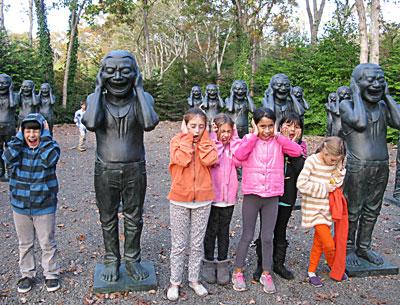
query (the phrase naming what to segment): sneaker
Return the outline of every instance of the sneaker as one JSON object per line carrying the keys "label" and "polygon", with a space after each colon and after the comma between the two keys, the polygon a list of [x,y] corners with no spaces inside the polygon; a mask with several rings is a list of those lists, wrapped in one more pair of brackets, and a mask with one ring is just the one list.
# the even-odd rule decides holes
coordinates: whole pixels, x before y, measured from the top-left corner
{"label": "sneaker", "polygon": [[193,289],[196,294],[201,297],[208,295],[208,292],[204,286],[200,283],[196,283],[190,282],[189,285],[189,287]]}
{"label": "sneaker", "polygon": [[33,279],[28,277],[24,277],[20,279],[19,279],[17,283],[17,291],[20,293],[25,293],[31,290],[33,285]]}
{"label": "sneaker", "polygon": [[48,292],[53,292],[59,289],[60,288],[60,284],[58,279],[45,279],[45,285]]}
{"label": "sneaker", "polygon": [[236,291],[243,291],[247,290],[247,289],[243,273],[241,272],[236,272],[238,273],[233,273],[232,276],[233,289]]}
{"label": "sneaker", "polygon": [[266,294],[267,293],[271,294],[276,292],[276,290],[275,286],[273,282],[272,276],[269,274],[262,274],[260,278],[260,282],[263,286],[263,290]]}
{"label": "sneaker", "polygon": [[317,287],[322,287],[323,285],[323,284],[320,277],[318,276],[313,276],[309,277],[309,282],[312,286]]}
{"label": "sneaker", "polygon": [[345,272],[342,277],[341,281],[348,281],[349,279],[349,277],[348,276]]}
{"label": "sneaker", "polygon": [[172,285],[168,288],[167,293],[167,299],[171,301],[177,301],[179,297],[179,286]]}

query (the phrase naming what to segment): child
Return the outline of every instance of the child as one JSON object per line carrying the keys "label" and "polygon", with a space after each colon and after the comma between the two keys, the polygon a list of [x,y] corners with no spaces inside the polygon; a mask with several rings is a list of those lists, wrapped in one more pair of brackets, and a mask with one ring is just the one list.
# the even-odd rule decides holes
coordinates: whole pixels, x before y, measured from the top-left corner
{"label": "child", "polygon": [[81,120],[83,116],[86,111],[86,101],[83,100],[81,103],[81,109],[77,110],[75,113],[74,117],[74,121],[79,129],[80,134],[79,138],[79,142],[77,148],[80,152],[82,152],[86,150],[85,144],[86,140],[86,136],[87,130],[85,126],[85,125],[82,124]]}
{"label": "child", "polygon": [[18,282],[18,292],[25,293],[32,289],[33,282],[36,272],[34,257],[34,245],[35,235],[37,235],[42,252],[42,263],[47,291],[55,291],[60,288],[59,279],[59,268],[57,264],[57,251],[55,237],[55,217],[57,200],[58,184],[56,173],[56,167],[60,154],[60,149],[57,143],[51,137],[47,123],[42,115],[37,113],[33,113],[26,116],[21,124],[20,130],[17,134],[8,144],[8,148],[2,156],[10,171],[10,198],[16,230],[19,242],[19,264],[22,277]]}
{"label": "child", "polygon": [[245,136],[235,155],[238,160],[242,162],[243,175],[242,180],[243,203],[242,208],[242,235],[236,253],[235,268],[232,277],[233,289],[237,291],[246,291],[246,284],[242,273],[249,246],[253,238],[258,213],[261,211],[262,230],[261,234],[263,263],[262,261],[263,272],[260,279],[264,292],[273,294],[276,290],[271,276],[272,268],[272,240],[278,209],[278,200],[284,191],[284,154],[294,157],[301,156],[302,148],[296,143],[281,135],[275,133],[275,115],[273,111],[262,106],[254,112],[252,124],[254,132]]}
{"label": "child", "polygon": [[[203,276],[208,283],[215,283],[216,281],[221,285],[228,284],[230,279],[228,266],[230,260],[227,259],[229,247],[229,228],[234,208],[237,201],[238,182],[236,168],[241,163],[233,156],[241,141],[237,135],[233,120],[226,114],[221,113],[214,117],[214,124],[216,132],[211,133],[211,137],[216,144],[218,152],[218,163],[213,166],[211,170],[213,186],[214,186],[215,198],[212,204],[205,237],[204,242],[205,259],[203,261]],[[217,261],[214,261],[214,252],[216,239],[218,243],[218,254]]]}
{"label": "child", "polygon": [[215,197],[211,177],[211,166],[217,161],[218,155],[215,145],[211,140],[207,131],[207,118],[203,111],[197,108],[191,108],[185,113],[181,128],[181,132],[172,139],[170,145],[170,160],[171,188],[168,198],[170,202],[171,248],[170,263],[171,273],[170,280],[171,284],[167,291],[167,298],[172,301],[179,298],[179,285],[181,285],[185,254],[185,250],[188,245],[188,238],[190,234],[189,275],[189,285],[197,295],[204,296],[209,293],[199,281],[200,266],[203,255],[203,243],[212,201]]}
{"label": "child", "polygon": [[[343,182],[345,171],[342,167],[345,154],[345,147],[342,139],[338,137],[328,137],[320,145],[315,154],[311,155],[306,161],[303,169],[298,177],[297,186],[302,195],[302,226],[306,228],[315,228],[314,239],[311,251],[308,272],[309,283],[316,287],[323,287],[321,279],[315,274],[322,252],[324,254],[329,266],[332,267],[335,253],[335,244],[330,229],[332,222],[328,196],[330,192],[341,186]],[[347,276],[343,274],[343,280]]]}
{"label": "child", "polygon": [[[273,271],[285,279],[289,280],[294,279],[293,273],[284,266],[288,244],[286,237],[287,226],[292,213],[293,208],[297,198],[297,190],[296,185],[297,179],[303,167],[307,153],[307,146],[305,142],[301,140],[302,135],[303,123],[299,115],[291,111],[280,120],[278,127],[278,131],[292,141],[298,143],[302,149],[302,155],[299,157],[293,157],[285,156],[285,167],[284,194],[279,197],[278,208],[278,213],[274,231],[273,246]],[[253,276],[254,279],[258,281],[262,272],[262,261],[261,236],[255,241],[257,257],[257,269]]]}

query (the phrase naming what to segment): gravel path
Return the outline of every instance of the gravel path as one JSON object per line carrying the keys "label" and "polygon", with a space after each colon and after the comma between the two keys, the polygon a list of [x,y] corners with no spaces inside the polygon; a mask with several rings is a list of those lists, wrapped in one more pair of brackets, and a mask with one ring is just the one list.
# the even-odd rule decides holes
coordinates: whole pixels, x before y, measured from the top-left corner
{"label": "gravel path", "polygon": [[[73,148],[78,139],[78,131],[74,125],[55,126],[55,136],[62,148],[62,156],[57,170],[60,186],[56,236],[59,250],[59,260],[62,270],[61,278],[62,288],[54,293],[48,293],[43,286],[43,277],[40,266],[37,282],[32,291],[24,295],[16,293],[16,282],[19,277],[17,240],[8,199],[8,184],[0,183],[0,235],[1,241],[0,262],[0,304],[132,304],[139,305],[162,304],[173,304],[165,298],[165,289],[168,285],[170,244],[169,223],[169,204],[166,198],[170,185],[168,170],[168,142],[179,129],[179,123],[161,122],[155,131],[145,135],[147,158],[148,184],[144,217],[144,231],[142,237],[142,258],[151,261],[155,264],[159,286],[157,291],[137,293],[118,293],[106,295],[96,295],[92,294],[93,274],[95,263],[101,261],[103,251],[102,238],[94,194],[93,179],[95,137],[89,132],[88,144],[89,150],[81,154]],[[290,243],[288,252],[287,265],[294,271],[296,278],[289,282],[275,276],[278,293],[271,295],[264,294],[259,283],[250,283],[251,274],[255,265],[255,250],[251,247],[248,257],[248,268],[245,274],[250,290],[241,293],[232,291],[231,285],[224,287],[208,284],[210,295],[202,299],[195,296],[185,281],[180,300],[174,304],[198,305],[279,304],[400,304],[400,276],[393,276],[354,278],[344,283],[335,283],[328,278],[326,266],[321,263],[319,271],[325,282],[325,287],[318,289],[312,288],[307,282],[305,276],[312,239],[312,231],[307,232],[300,228],[300,212],[296,211],[290,222],[288,235]],[[400,265],[400,208],[385,204],[374,233],[373,245],[393,263]],[[233,255],[241,232],[240,204],[235,210],[231,226],[231,255]],[[391,176],[388,190],[392,190],[394,165],[393,156],[395,150],[391,149]],[[314,147],[319,138],[306,136],[309,146]],[[39,258],[40,250],[36,249],[36,254]]]}

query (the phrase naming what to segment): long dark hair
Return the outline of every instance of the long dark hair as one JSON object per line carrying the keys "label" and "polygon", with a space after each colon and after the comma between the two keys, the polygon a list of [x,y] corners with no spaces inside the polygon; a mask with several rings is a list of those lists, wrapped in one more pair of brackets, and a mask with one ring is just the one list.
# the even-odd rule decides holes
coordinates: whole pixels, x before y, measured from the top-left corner
{"label": "long dark hair", "polygon": [[290,112],[281,118],[281,119],[278,126],[278,130],[279,132],[281,128],[284,123],[293,124],[291,123],[297,124],[299,125],[302,130],[303,130],[303,123],[300,117],[297,113],[293,112]]}
{"label": "long dark hair", "polygon": [[275,124],[276,118],[275,114],[271,109],[264,107],[260,107],[256,109],[253,114],[253,118],[256,125],[257,124],[261,121],[261,119],[265,117],[272,120]]}

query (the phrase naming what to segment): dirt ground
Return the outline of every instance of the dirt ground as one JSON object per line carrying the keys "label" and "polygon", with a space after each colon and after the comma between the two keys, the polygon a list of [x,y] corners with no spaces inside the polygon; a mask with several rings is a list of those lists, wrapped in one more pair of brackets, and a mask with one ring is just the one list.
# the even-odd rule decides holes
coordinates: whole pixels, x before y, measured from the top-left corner
{"label": "dirt ground", "polygon": [[[0,304],[133,304],[138,305],[161,304],[173,304],[166,299],[165,290],[168,284],[170,244],[169,217],[169,203],[166,198],[170,185],[168,170],[169,153],[168,148],[169,140],[179,129],[179,123],[161,122],[157,128],[145,136],[148,179],[148,188],[146,197],[144,219],[144,231],[142,237],[142,256],[144,260],[152,261],[155,265],[159,287],[157,291],[134,293],[117,293],[105,295],[95,295],[92,291],[94,266],[102,260],[103,244],[93,185],[95,142],[94,134],[89,133],[87,152],[81,153],[74,149],[78,139],[78,129],[73,125],[55,126],[55,137],[62,149],[62,154],[57,170],[60,186],[56,236],[59,252],[59,260],[62,270],[61,279],[62,289],[53,293],[48,293],[43,284],[43,277],[40,266],[36,283],[32,291],[26,294],[17,294],[16,283],[19,277],[18,260],[18,245],[8,198],[8,185],[4,182],[0,184],[0,234],[1,241],[0,262]],[[295,211],[288,228],[289,245],[287,266],[294,271],[296,278],[292,281],[287,281],[275,276],[278,293],[271,295],[263,293],[260,284],[251,282],[251,274],[255,265],[255,250],[251,247],[248,257],[248,267],[245,273],[250,290],[243,292],[234,292],[230,285],[223,287],[215,285],[207,285],[211,294],[204,298],[197,298],[184,281],[180,300],[174,304],[198,305],[285,304],[400,304],[400,275],[360,278],[353,278],[343,283],[336,283],[329,279],[326,265],[320,262],[319,272],[325,281],[325,287],[317,289],[312,287],[307,283],[306,274],[309,252],[312,241],[312,231],[306,231],[300,228],[300,211]],[[400,267],[400,208],[385,203],[374,233],[373,247],[395,264]],[[241,203],[240,199],[231,224],[231,256],[233,256],[241,233]],[[391,175],[387,192],[392,193],[395,164],[394,157],[396,150],[390,147],[391,157]],[[306,137],[311,151],[315,149],[319,137]],[[40,258],[40,249],[36,246],[36,257]],[[125,239],[121,233],[120,240]]]}

